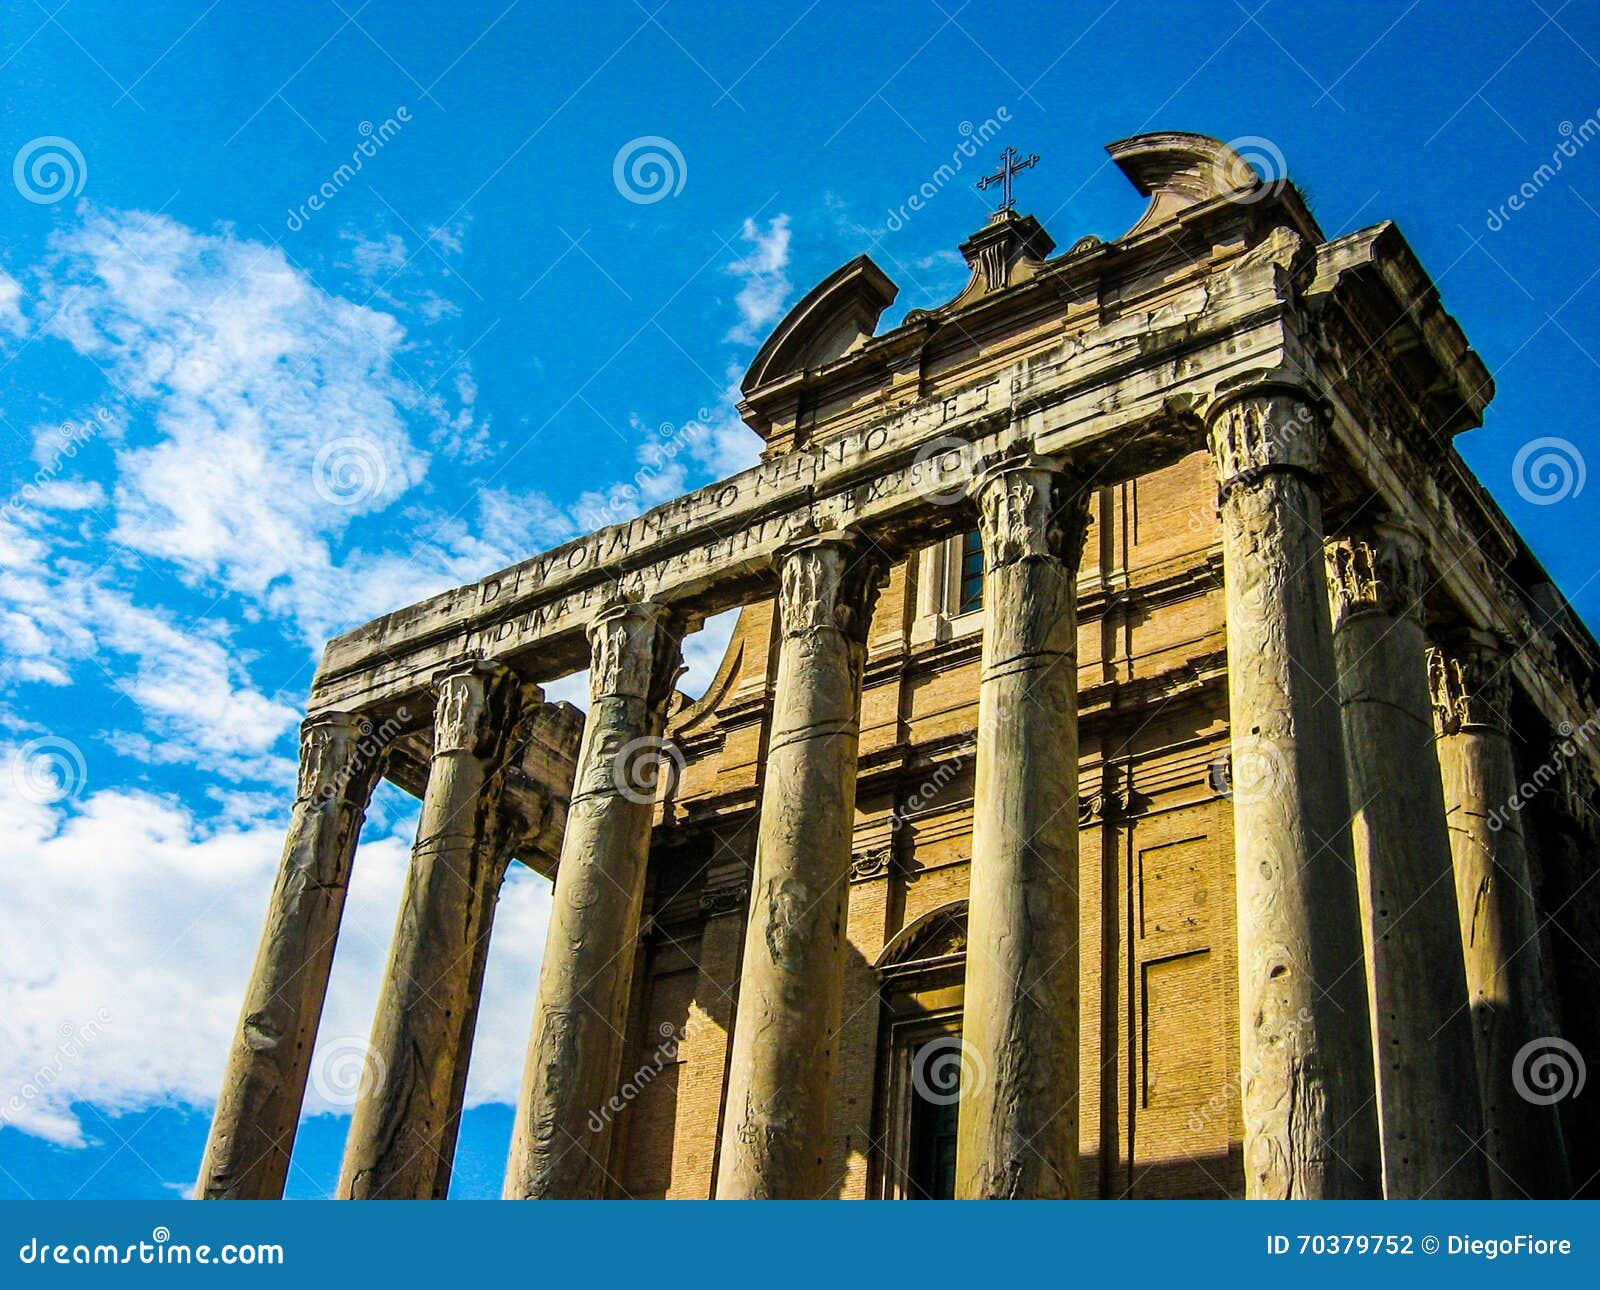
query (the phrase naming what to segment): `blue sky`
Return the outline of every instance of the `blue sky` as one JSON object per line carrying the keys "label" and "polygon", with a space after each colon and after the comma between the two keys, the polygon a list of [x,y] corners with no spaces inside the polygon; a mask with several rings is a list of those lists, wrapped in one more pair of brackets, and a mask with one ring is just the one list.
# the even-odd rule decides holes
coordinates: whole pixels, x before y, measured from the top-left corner
{"label": "blue sky", "polygon": [[[951,297],[966,277],[955,249],[987,209],[969,182],[1009,144],[1042,157],[1017,190],[1059,243],[1124,232],[1142,203],[1101,151],[1107,141],[1158,128],[1264,140],[1254,152],[1301,184],[1330,237],[1388,218],[1399,223],[1500,384],[1485,427],[1459,441],[1468,460],[1591,624],[1600,612],[1594,545],[1600,485],[1585,486],[1600,368],[1600,137],[1600,11],[1580,3],[1368,3],[1328,11],[1290,3],[876,4],[534,3],[117,3],[3,0],[0,51],[8,184],[0,185],[0,761],[9,882],[0,928],[0,1196],[171,1196],[191,1185],[292,796],[295,728],[321,640],[335,632],[747,464],[758,444],[730,412],[729,389],[784,308],[841,262],[868,250],[902,288],[888,321]],[[303,1197],[332,1189],[349,1102],[341,1056],[365,1038],[416,813],[386,789],[369,816],[290,1190]],[[522,874],[501,902],[455,1192],[497,1194],[547,906],[543,883]],[[890,218],[972,136],[986,140],[966,172],[904,218]],[[713,624],[696,645],[695,676],[706,677],[727,624]]]}

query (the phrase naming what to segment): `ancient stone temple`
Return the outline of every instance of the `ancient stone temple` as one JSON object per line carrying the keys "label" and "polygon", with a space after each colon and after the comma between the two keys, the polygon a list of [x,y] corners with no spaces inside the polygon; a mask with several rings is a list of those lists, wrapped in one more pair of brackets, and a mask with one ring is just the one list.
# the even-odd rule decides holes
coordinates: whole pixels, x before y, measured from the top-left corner
{"label": "ancient stone temple", "polygon": [[[1195,134],[1150,134],[1108,148],[1149,207],[1122,237],[1057,243],[1007,201],[962,247],[971,281],[952,301],[877,332],[896,285],[865,255],[818,283],[766,340],[743,379],[741,414],[766,447],[756,467],[339,637],[327,646],[308,704],[299,794],[199,1182],[203,1197],[281,1195],[361,819],[380,776],[422,799],[421,821],[371,1042],[375,1071],[353,1115],[339,1191],[343,1197],[442,1197],[447,1191],[497,890],[512,861],[554,878],[554,902],[504,1189],[509,1198],[1570,1196],[1600,1165],[1593,1099],[1548,1097],[1548,1063],[1600,1053],[1595,810],[1596,646],[1451,443],[1481,420],[1493,383],[1398,229],[1388,222],[1329,240],[1291,184],[1264,182],[1228,147]],[[711,614],[739,607],[738,627],[710,690],[692,702],[676,690],[682,640]],[[541,685],[588,668],[588,710],[545,702]]]}

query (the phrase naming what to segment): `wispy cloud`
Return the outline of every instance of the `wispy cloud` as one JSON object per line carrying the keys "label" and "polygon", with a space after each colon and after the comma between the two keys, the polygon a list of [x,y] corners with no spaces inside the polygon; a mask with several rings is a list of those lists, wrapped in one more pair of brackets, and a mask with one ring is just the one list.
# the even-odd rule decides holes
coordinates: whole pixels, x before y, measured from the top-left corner
{"label": "wispy cloud", "polygon": [[788,214],[780,214],[763,225],[747,218],[740,235],[747,250],[740,258],[727,266],[727,272],[744,282],[736,297],[739,321],[726,335],[728,340],[744,344],[760,339],[764,331],[780,317],[792,287],[786,275],[790,255],[790,220]]}

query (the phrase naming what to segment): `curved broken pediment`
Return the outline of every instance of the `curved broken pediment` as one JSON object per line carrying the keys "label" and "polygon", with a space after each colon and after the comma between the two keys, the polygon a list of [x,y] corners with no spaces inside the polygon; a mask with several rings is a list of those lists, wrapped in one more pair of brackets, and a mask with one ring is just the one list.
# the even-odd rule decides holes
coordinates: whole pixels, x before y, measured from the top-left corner
{"label": "curved broken pediment", "polygon": [[1151,199],[1146,211],[1123,238],[1131,237],[1174,217],[1180,210],[1217,198],[1258,189],[1264,182],[1239,153],[1226,143],[1197,133],[1158,132],[1134,136],[1105,145],[1107,153],[1141,193]]}
{"label": "curved broken pediment", "polygon": [[814,368],[843,355],[873,335],[882,312],[895,300],[899,288],[865,253],[846,263],[811,290],[788,314],[760,348],[740,384],[741,392],[747,394],[784,376]]}
{"label": "curved broken pediment", "polygon": [[958,899],[936,908],[915,919],[889,940],[873,964],[880,970],[890,970],[910,965],[951,958],[966,953],[968,900]]}

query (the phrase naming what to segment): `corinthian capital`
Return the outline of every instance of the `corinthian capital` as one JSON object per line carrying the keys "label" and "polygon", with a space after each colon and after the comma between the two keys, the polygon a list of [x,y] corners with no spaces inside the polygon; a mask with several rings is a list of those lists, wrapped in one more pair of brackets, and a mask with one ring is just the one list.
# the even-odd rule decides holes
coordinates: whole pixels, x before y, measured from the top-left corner
{"label": "corinthian capital", "polygon": [[507,699],[516,686],[516,675],[503,665],[475,659],[445,673],[437,679],[438,694],[435,713],[433,754],[461,752],[479,755],[508,722]]}
{"label": "corinthian capital", "polygon": [[1059,560],[1074,574],[1080,560],[1088,522],[1089,488],[1042,459],[1026,453],[987,461],[978,471],[972,487],[978,502],[986,569],[994,569],[1025,559]]}
{"label": "corinthian capital", "polygon": [[653,602],[623,602],[604,609],[590,625],[591,659],[591,696],[595,701],[612,696],[645,698],[654,703],[666,701],[679,674],[678,657],[684,624],[669,606]]}
{"label": "corinthian capital", "polygon": [[784,636],[800,636],[821,629],[837,630],[859,645],[865,642],[875,604],[887,571],[887,560],[877,548],[852,534],[840,531],[816,535],[789,546],[779,556],[780,590],[779,598],[780,626]]}
{"label": "corinthian capital", "polygon": [[1451,735],[1472,729],[1510,732],[1511,677],[1508,660],[1499,640],[1488,632],[1473,631],[1429,646],[1428,654],[1430,686],[1436,724],[1441,733]]}
{"label": "corinthian capital", "polygon": [[1326,435],[1325,418],[1320,406],[1307,392],[1286,386],[1266,386],[1223,399],[1209,416],[1209,444],[1222,494],[1249,484],[1273,472],[1294,472],[1314,481],[1319,475]]}
{"label": "corinthian capital", "polygon": [[1402,524],[1379,523],[1366,532],[1329,541],[1325,551],[1334,627],[1356,614],[1372,612],[1396,618],[1410,616],[1420,618],[1425,575],[1421,544],[1415,532]]}
{"label": "corinthian capital", "polygon": [[371,723],[352,714],[333,712],[309,718],[302,724],[297,796],[301,800],[315,799],[354,801],[364,806],[366,788],[375,774],[382,749],[375,741],[369,751],[364,751],[363,740],[370,740],[372,729]]}

